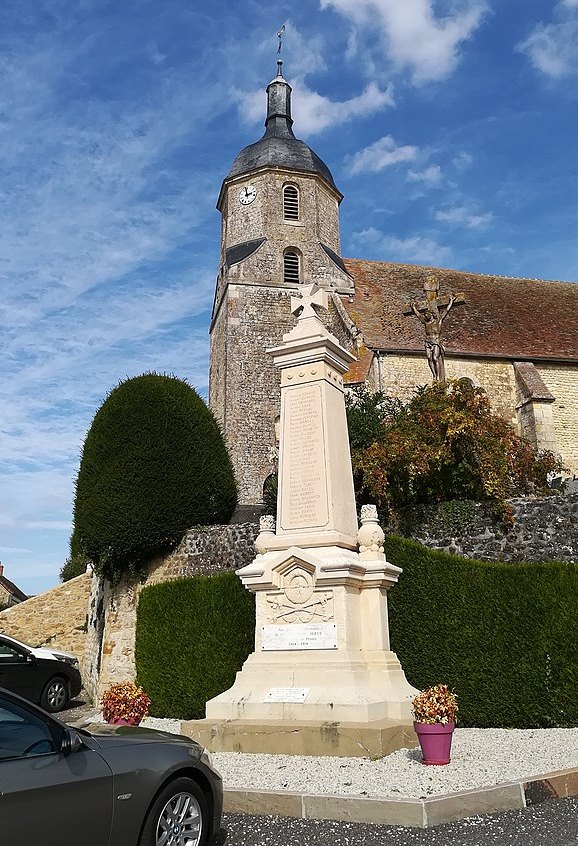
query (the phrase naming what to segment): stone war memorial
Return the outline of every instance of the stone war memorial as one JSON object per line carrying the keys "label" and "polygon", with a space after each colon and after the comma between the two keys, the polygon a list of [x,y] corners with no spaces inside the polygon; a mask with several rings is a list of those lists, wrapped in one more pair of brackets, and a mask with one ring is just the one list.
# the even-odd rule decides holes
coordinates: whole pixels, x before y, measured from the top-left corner
{"label": "stone war memorial", "polygon": [[272,753],[382,757],[399,748],[417,745],[411,723],[411,700],[417,691],[411,687],[395,654],[390,649],[386,590],[397,581],[402,570],[386,561],[375,506],[364,506],[358,530],[342,380],[353,357],[324,326],[316,310],[327,308],[327,293],[314,284],[301,286],[299,297],[291,297],[291,308],[298,322],[284,337],[282,344],[268,350],[281,374],[281,415],[277,519],[262,517],[255,561],[236,572],[246,588],[256,594],[255,650],[246,661],[231,688],[206,703],[206,719],[184,723],[182,729],[214,751],[268,752]]}

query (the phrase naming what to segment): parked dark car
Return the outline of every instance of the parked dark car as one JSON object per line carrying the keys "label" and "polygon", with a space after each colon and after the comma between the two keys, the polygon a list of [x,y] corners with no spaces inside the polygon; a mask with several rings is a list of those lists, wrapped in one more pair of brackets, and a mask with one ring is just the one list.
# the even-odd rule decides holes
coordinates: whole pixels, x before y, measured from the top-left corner
{"label": "parked dark car", "polygon": [[46,711],[55,712],[62,710],[72,698],[78,695],[82,687],[82,682],[76,658],[65,653],[54,652],[44,649],[35,649],[7,636],[0,635],[0,686],[10,690],[31,701],[41,705]]}
{"label": "parked dark car", "polygon": [[39,844],[48,846],[203,846],[221,829],[222,782],[203,747],[187,737],[131,726],[92,725],[90,731],[69,727],[22,698],[0,688],[0,834],[2,843],[24,846]]}

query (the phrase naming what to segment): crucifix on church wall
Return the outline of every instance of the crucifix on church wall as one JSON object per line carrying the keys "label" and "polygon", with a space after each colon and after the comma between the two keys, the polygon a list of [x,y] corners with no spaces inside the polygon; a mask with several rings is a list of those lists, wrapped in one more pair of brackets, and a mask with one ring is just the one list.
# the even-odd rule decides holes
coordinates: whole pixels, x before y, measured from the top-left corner
{"label": "crucifix on church wall", "polygon": [[439,280],[435,274],[428,274],[424,279],[424,291],[425,301],[412,300],[404,309],[404,315],[412,315],[418,318],[424,327],[425,333],[425,348],[428,362],[434,381],[445,382],[445,350],[441,340],[442,324],[452,308],[465,302],[463,293],[454,294],[450,291],[449,296],[439,297]]}

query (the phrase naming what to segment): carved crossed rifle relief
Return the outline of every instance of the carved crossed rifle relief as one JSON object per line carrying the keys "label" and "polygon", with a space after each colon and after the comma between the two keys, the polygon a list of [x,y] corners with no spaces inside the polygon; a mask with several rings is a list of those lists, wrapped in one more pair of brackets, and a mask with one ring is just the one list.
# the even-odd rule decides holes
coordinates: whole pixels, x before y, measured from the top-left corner
{"label": "carved crossed rifle relief", "polygon": [[287,623],[327,622],[333,620],[334,615],[333,600],[333,590],[315,590],[313,576],[305,570],[300,568],[295,568],[285,577],[282,589],[267,596],[268,608],[268,623],[272,624]]}

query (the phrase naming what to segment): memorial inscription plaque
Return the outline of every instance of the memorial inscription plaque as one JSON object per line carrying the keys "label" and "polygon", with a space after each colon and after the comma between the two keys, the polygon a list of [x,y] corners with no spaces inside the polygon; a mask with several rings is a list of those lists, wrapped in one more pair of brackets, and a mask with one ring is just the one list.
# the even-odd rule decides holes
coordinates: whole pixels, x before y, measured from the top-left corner
{"label": "memorial inscription plaque", "polygon": [[321,385],[314,384],[287,390],[285,400],[284,423],[287,434],[283,470],[283,495],[281,505],[281,529],[300,529],[326,526],[329,520],[327,497],[327,491]]}
{"label": "memorial inscription plaque", "polygon": [[279,625],[268,625],[262,626],[262,651],[287,650],[332,650],[338,648],[337,635],[337,625],[329,623],[312,625],[299,624]]}
{"label": "memorial inscription plaque", "polygon": [[306,699],[310,691],[310,688],[287,687],[275,687],[270,689],[262,701],[266,702],[293,703],[303,703]]}

